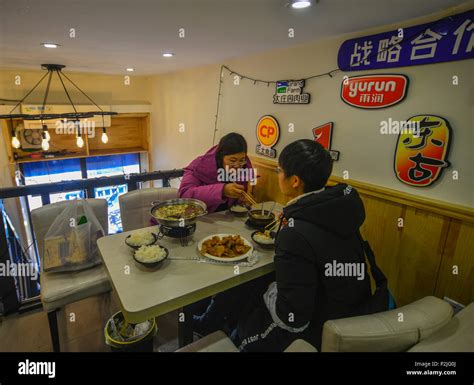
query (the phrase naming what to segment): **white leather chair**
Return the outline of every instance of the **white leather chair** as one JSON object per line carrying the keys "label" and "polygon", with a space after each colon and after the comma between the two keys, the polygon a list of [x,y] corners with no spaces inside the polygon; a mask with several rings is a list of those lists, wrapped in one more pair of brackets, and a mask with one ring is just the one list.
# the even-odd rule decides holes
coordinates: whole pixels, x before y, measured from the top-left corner
{"label": "white leather chair", "polygon": [[[223,331],[216,331],[178,350],[177,352],[227,352],[229,353],[234,352],[239,352],[238,348],[233,343]],[[286,348],[284,352],[317,352],[317,349],[307,342],[300,339],[295,341]]]}
{"label": "white leather chair", "polygon": [[178,197],[178,190],[174,188],[167,188],[146,188],[132,191],[119,196],[119,202],[123,231],[128,231],[142,228],[150,226],[150,212],[152,201],[161,201]]}
{"label": "white leather chair", "polygon": [[[102,264],[83,270],[72,272],[47,272],[41,271],[40,279],[41,291],[41,299],[43,307],[48,314],[48,318],[53,346],[54,351],[60,351],[59,337],[57,321],[57,310],[66,305],[91,296],[110,291],[111,287],[108,276],[103,265]],[[62,211],[69,202],[65,201],[47,205],[31,211],[31,216],[36,240],[41,261],[41,266],[43,266],[43,256],[44,238],[50,227],[55,219]],[[87,201],[102,226],[106,235],[108,232],[108,218],[107,203],[105,199],[87,199]]]}
{"label": "white leather chair", "polygon": [[217,331],[181,348],[176,352],[240,352],[237,348],[233,343],[227,336],[223,331]]}
{"label": "white leather chair", "polygon": [[[429,296],[412,303],[393,310],[362,316],[327,321],[323,326],[322,347],[321,352],[470,352],[474,352],[474,302],[453,316],[453,309],[448,303],[436,297]],[[237,352],[238,350],[232,342],[222,331],[218,331],[182,348],[177,352]],[[303,340],[295,340],[284,352],[314,352],[318,351],[312,345]]]}
{"label": "white leather chair", "polygon": [[474,352],[474,302],[455,314],[448,324],[419,343],[410,349],[409,352]]}
{"label": "white leather chair", "polygon": [[406,351],[442,328],[450,322],[453,315],[453,308],[446,302],[433,296],[429,296],[412,303],[393,310],[362,316],[326,321],[323,328],[321,352],[397,352]]}

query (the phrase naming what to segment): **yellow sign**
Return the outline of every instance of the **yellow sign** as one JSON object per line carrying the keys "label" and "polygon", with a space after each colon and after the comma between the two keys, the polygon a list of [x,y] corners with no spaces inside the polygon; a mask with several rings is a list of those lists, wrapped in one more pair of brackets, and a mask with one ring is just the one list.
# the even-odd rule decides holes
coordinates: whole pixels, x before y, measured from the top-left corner
{"label": "yellow sign", "polygon": [[413,117],[408,120],[409,126],[405,131],[400,133],[396,147],[394,163],[395,172],[398,179],[404,183],[412,186],[421,187],[429,186],[435,182],[441,174],[443,169],[450,165],[448,160],[449,150],[452,135],[451,128],[447,120],[435,115],[419,115]]}
{"label": "yellow sign", "polygon": [[276,151],[272,147],[278,142],[279,136],[279,127],[278,123],[275,118],[269,115],[265,115],[259,119],[257,124],[256,131],[257,138],[260,144],[258,145],[256,150],[257,154],[258,154],[274,158],[276,157]]}

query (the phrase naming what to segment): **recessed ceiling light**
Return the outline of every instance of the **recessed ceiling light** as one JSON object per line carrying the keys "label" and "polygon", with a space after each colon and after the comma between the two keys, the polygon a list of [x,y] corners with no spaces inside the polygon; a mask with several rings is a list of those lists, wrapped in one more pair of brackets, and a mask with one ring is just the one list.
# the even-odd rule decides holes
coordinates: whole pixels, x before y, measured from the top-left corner
{"label": "recessed ceiling light", "polygon": [[60,46],[59,44],[53,43],[41,43],[42,46],[46,48],[56,48]]}
{"label": "recessed ceiling light", "polygon": [[174,55],[174,53],[168,52],[167,53],[163,53],[163,55],[161,56],[166,57],[173,57]]}
{"label": "recessed ceiling light", "polygon": [[133,72],[134,70],[134,68],[126,68],[126,71],[129,72]]}
{"label": "recessed ceiling light", "polygon": [[302,9],[311,6],[311,1],[309,0],[293,0],[291,4],[291,7],[295,9]]}

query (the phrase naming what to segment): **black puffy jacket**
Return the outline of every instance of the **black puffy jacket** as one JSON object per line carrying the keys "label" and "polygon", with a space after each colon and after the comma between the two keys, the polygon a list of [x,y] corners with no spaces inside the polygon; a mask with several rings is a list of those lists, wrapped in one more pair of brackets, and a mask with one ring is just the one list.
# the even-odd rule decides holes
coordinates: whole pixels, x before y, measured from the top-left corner
{"label": "black puffy jacket", "polygon": [[[276,313],[279,319],[287,325],[297,329],[309,324],[299,336],[305,339],[320,350],[322,327],[326,320],[358,315],[358,305],[371,295],[370,284],[362,246],[357,233],[365,218],[364,206],[356,190],[345,184],[340,184],[333,187],[327,187],[324,191],[304,196],[284,208],[284,216],[290,222],[279,231],[276,241],[275,265],[277,286]],[[333,276],[338,273],[330,268],[336,266],[355,267],[354,263],[358,263],[363,276]]]}

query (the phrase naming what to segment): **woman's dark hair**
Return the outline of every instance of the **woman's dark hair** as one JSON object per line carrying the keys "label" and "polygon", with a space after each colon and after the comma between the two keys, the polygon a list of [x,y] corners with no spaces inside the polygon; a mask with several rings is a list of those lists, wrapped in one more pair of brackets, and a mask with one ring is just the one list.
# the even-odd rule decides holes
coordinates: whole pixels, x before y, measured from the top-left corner
{"label": "woman's dark hair", "polygon": [[217,147],[216,157],[217,167],[222,169],[223,165],[223,157],[225,156],[243,152],[247,153],[247,143],[244,137],[237,133],[233,132],[226,135],[221,138]]}
{"label": "woman's dark hair", "polygon": [[291,143],[283,149],[279,157],[279,164],[283,171],[286,177],[295,175],[301,178],[304,184],[304,193],[320,189],[324,187],[332,171],[333,161],[329,153],[320,143],[307,139],[302,139]]}

